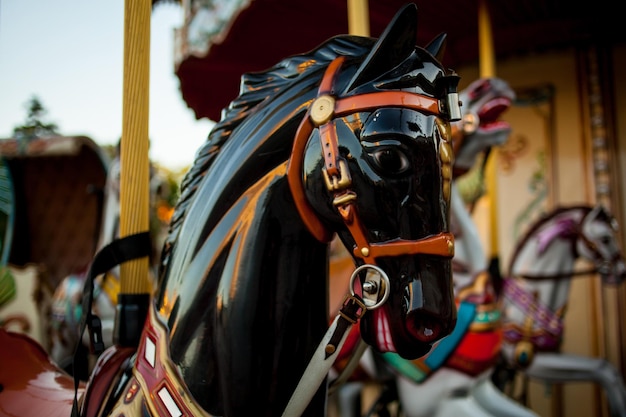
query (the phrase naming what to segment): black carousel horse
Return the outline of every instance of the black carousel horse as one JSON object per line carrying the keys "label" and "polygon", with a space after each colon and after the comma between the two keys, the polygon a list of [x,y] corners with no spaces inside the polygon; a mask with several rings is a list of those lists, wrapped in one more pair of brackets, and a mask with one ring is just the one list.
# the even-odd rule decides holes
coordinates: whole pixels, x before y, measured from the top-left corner
{"label": "black carousel horse", "polygon": [[[343,35],[332,38],[309,53],[287,58],[265,72],[244,74],[240,94],[223,113],[182,183],[180,198],[162,254],[158,284],[136,349],[111,347],[103,353],[88,384],[80,389],[80,416],[112,415],[277,416],[283,413],[302,378],[306,400],[303,410],[285,415],[321,416],[326,414],[327,383],[307,382],[309,362],[315,364],[319,344],[331,358],[341,346],[341,330],[352,325],[339,315],[331,325],[329,339],[328,295],[329,243],[336,233],[359,265],[344,306],[350,320],[358,321],[362,338],[378,352],[396,352],[404,358],[417,358],[427,353],[434,343],[450,333],[456,322],[451,263],[455,243],[449,231],[450,188],[453,161],[450,122],[460,116],[456,77],[439,63],[446,42],[443,34],[424,48],[416,47],[417,8],[411,4],[402,9],[379,39]],[[9,338],[0,333],[0,343]]]}

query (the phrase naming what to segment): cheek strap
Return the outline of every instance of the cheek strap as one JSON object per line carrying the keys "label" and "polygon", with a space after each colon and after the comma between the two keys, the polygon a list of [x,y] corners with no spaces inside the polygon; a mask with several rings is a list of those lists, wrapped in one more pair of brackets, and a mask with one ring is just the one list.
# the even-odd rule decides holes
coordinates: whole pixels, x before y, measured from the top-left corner
{"label": "cheek strap", "polygon": [[332,61],[327,68],[319,87],[317,97],[311,105],[297,130],[287,171],[289,185],[300,216],[307,228],[317,240],[327,243],[332,240],[333,232],[327,229],[318,217],[306,198],[302,181],[303,161],[306,144],[315,128],[319,131],[324,163],[323,173],[327,189],[334,195],[333,202],[353,236],[357,246],[354,250],[354,255],[368,263],[375,264],[374,258],[381,256],[394,256],[406,254],[431,254],[452,257],[454,253],[454,241],[451,233],[444,233],[417,241],[401,241],[384,244],[369,244],[365,236],[364,229],[358,217],[355,204],[357,196],[351,189],[352,182],[347,164],[339,154],[337,136],[334,119],[360,112],[365,112],[387,107],[396,107],[412,109],[428,115],[445,116],[442,111],[443,103],[438,99],[419,94],[402,91],[386,91],[367,93],[341,98],[332,97],[332,87],[345,58],[341,56]]}

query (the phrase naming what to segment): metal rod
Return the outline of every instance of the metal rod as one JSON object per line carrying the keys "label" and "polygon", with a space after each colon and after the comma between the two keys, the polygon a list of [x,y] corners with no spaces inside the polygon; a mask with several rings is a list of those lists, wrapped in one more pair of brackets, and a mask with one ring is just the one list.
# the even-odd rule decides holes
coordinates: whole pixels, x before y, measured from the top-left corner
{"label": "metal rod", "polygon": [[[149,121],[149,82],[151,11],[151,0],[125,0],[124,32],[124,57],[122,135],[120,146],[120,238],[149,231],[149,141],[148,137]],[[151,288],[149,276],[149,261],[148,257],[127,261],[120,265],[120,290],[116,312],[114,338],[115,343],[122,346],[137,346],[149,304]]]}

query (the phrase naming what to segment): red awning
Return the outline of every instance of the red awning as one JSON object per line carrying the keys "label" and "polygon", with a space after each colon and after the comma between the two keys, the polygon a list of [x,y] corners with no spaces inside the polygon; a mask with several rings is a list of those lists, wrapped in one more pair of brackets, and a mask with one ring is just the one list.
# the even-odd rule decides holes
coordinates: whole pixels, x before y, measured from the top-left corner
{"label": "red awning", "polygon": [[[192,11],[186,11],[186,24],[179,33],[179,62],[176,68],[183,99],[195,112],[197,118],[219,120],[221,111],[238,95],[240,78],[243,73],[265,70],[289,55],[307,52],[334,35],[348,33],[347,0],[296,1],[292,0],[241,0],[241,8],[233,11],[232,18],[224,27],[229,29],[220,33],[218,42],[207,42],[202,53],[194,55],[187,38]],[[618,30],[616,13],[604,13],[611,8],[607,0],[600,0],[588,8],[576,7],[573,3],[562,0],[530,0],[496,1],[487,0],[491,16],[495,53],[499,59],[513,55],[540,52],[547,49],[569,47],[596,40],[601,43],[623,41],[626,35]],[[418,8],[418,45],[425,45],[442,32],[449,34],[443,64],[450,68],[478,63],[478,0],[452,0],[446,2],[416,1]],[[395,14],[406,1],[392,0],[369,0],[370,35],[378,37]],[[224,0],[224,4],[231,8],[234,0]],[[222,3],[214,0],[213,5]]]}

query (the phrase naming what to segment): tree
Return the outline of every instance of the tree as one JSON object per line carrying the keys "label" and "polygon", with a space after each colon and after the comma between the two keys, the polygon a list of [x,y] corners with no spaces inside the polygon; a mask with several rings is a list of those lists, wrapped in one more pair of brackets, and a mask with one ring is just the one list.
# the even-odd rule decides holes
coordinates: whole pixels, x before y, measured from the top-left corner
{"label": "tree", "polygon": [[13,136],[19,140],[24,140],[29,141],[37,138],[49,136],[58,135],[57,129],[57,125],[53,123],[44,123],[43,118],[47,112],[40,100],[35,95],[26,103],[25,107],[27,108],[28,114],[24,125],[16,126],[13,131]]}

